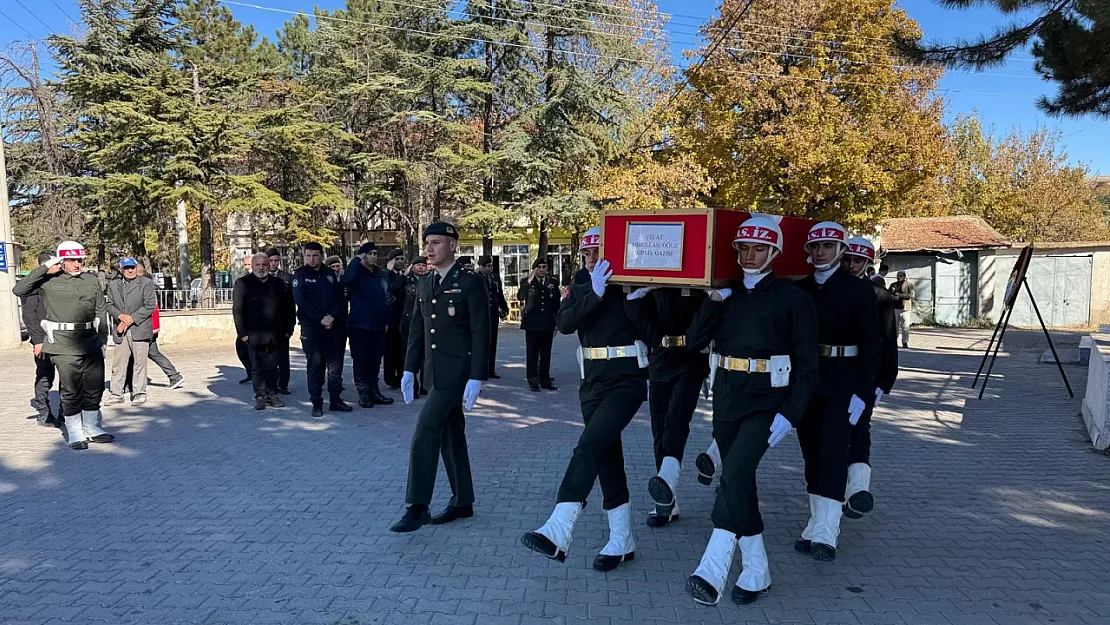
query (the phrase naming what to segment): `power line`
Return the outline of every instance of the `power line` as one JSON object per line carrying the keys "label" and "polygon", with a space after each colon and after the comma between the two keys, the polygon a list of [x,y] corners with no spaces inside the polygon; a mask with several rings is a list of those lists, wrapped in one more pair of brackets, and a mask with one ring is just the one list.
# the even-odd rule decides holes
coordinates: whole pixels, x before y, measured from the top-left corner
{"label": "power line", "polygon": [[14,0],[18,4],[36,20],[46,28],[48,34],[53,32],[53,28],[40,18],[39,18],[37,14],[33,12],[20,0]]}
{"label": "power line", "polygon": [[2,16],[9,20],[21,30],[29,36],[32,40],[36,38],[32,33],[21,24],[1,10],[0,11],[0,16]]}
{"label": "power line", "polygon": [[[732,52],[759,54],[775,57],[785,57],[799,59],[807,59],[815,61],[827,61],[835,63],[843,63],[853,65],[858,65],[901,70],[924,68],[929,66],[901,65],[857,61],[826,56],[808,55],[748,48],[725,47],[725,50]],[[979,72],[968,70],[960,70],[946,69],[945,72],[952,72],[975,75],[1040,80],[1042,79],[1036,75],[1005,74],[985,72]]]}
{"label": "power line", "polygon": [[68,18],[70,19],[70,21],[76,24],[80,24],[80,20],[74,18],[60,5],[54,0],[50,0],[51,3]]}

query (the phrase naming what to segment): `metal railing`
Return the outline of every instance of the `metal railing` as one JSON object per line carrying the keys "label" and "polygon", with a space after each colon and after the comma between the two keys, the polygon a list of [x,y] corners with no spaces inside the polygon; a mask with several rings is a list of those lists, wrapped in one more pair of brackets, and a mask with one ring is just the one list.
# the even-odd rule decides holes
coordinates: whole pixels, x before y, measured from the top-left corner
{"label": "metal railing", "polygon": [[232,297],[233,288],[223,288],[213,289],[206,295],[202,288],[193,289],[165,289],[157,291],[159,309],[163,311],[186,310],[210,310],[231,309],[233,304]]}

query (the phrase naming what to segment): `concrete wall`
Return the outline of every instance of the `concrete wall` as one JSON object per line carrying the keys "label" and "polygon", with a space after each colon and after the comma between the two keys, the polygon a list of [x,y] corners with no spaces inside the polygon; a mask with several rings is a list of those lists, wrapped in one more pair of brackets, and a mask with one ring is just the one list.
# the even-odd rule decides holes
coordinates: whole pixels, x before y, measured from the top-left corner
{"label": "concrete wall", "polygon": [[1093,445],[1098,450],[1106,450],[1110,445],[1110,335],[1098,334],[1091,336],[1093,344],[1088,365],[1088,377],[1085,395],[1082,405],[1082,415]]}
{"label": "concrete wall", "polygon": [[[235,330],[233,318],[230,310],[221,310],[217,311],[198,311],[180,314],[164,312],[160,314],[160,329],[158,341],[160,345],[203,346],[210,343],[225,346],[233,345],[235,338]],[[293,342],[299,341],[297,331],[294,332]]]}

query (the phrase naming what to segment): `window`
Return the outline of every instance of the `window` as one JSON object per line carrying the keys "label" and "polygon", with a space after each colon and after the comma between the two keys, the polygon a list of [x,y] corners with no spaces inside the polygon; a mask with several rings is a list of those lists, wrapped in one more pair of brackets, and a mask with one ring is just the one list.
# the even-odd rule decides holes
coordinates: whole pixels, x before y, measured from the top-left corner
{"label": "window", "polygon": [[531,269],[530,264],[530,245],[503,245],[501,255],[501,264],[503,284],[506,288],[510,287],[518,288]]}
{"label": "window", "polygon": [[570,285],[573,278],[574,270],[574,254],[570,244],[548,245],[549,272],[558,282],[562,286]]}

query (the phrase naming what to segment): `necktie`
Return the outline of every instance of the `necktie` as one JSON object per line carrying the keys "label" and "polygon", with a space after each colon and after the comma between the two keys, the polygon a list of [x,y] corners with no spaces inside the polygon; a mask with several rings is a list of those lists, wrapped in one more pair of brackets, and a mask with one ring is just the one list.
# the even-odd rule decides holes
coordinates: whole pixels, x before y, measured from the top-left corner
{"label": "necktie", "polygon": [[437,272],[436,272],[433,279],[433,288],[435,291],[439,287],[441,279],[441,275]]}

